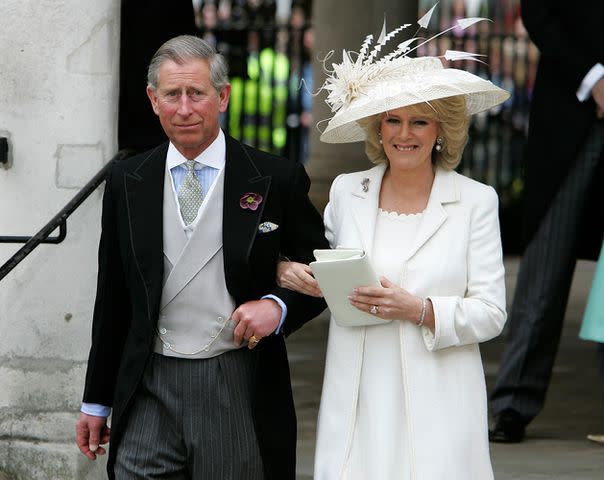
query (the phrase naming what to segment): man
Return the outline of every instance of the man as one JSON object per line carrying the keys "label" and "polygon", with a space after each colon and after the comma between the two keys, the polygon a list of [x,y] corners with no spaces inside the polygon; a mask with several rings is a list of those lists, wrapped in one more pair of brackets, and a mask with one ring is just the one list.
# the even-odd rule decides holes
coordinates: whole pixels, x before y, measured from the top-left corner
{"label": "man", "polygon": [[577,258],[596,258],[601,243],[604,224],[602,212],[602,172],[604,165],[604,46],[601,31],[604,14],[604,3],[600,0],[587,0],[572,8],[564,0],[522,0],[522,18],[530,36],[541,53],[531,105],[527,157],[527,171],[526,220],[529,242],[521,262],[509,325],[508,339],[490,402],[497,421],[489,437],[493,442],[518,442],[524,439],[526,425],[542,410],[559,342],[570,287]]}
{"label": "man", "polygon": [[[81,451],[91,459],[106,452],[100,445],[111,439],[108,466],[109,478],[232,479],[295,479],[296,424],[283,333],[290,333],[325,309],[325,302],[276,287],[274,274],[280,254],[305,263],[311,261],[313,248],[327,248],[322,220],[308,199],[309,180],[301,165],[250,148],[221,133],[218,116],[226,111],[230,92],[224,60],[204,40],[182,35],[166,42],[150,61],[147,94],[170,142],[114,165],[107,180],[103,204],[97,296],[82,412],[76,427],[76,440]],[[109,407],[113,407],[111,431],[106,425]]]}

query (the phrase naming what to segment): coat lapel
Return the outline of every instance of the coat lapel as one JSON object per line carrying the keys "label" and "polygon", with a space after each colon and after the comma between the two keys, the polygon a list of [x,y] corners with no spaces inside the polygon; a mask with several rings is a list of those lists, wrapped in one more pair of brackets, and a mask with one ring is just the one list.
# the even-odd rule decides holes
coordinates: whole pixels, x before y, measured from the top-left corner
{"label": "coat lapel", "polygon": [[455,172],[442,170],[437,168],[428,203],[421,220],[417,234],[412,247],[409,252],[407,259],[411,258],[438,230],[446,220],[447,214],[443,206],[444,204],[457,201],[459,200],[459,193],[456,187],[455,178]]}
{"label": "coat lapel", "polygon": [[[247,290],[246,283],[251,276],[248,260],[264,207],[268,199],[271,176],[263,176],[256,166],[245,146],[233,138],[226,136],[226,157],[224,187],[223,226],[223,240],[226,286],[235,299],[243,298]],[[262,196],[262,201],[255,211],[242,208],[239,203],[242,196],[247,193],[254,193]]]}
{"label": "coat lapel", "polygon": [[124,174],[124,184],[127,202],[127,212],[129,227],[130,242],[136,264],[145,284],[150,308],[159,300],[161,294],[163,270],[163,241],[162,237],[163,225],[163,190],[164,184],[165,162],[168,144],[166,143],[155,149],[137,166],[135,170]]}
{"label": "coat lapel", "polygon": [[[379,196],[381,188],[381,183],[387,166],[383,164],[377,166],[366,172],[367,174],[358,184],[354,186],[351,192],[351,208],[356,227],[361,241],[361,246],[368,255],[371,255],[373,246],[374,235],[379,204]],[[352,245],[342,245],[345,247],[352,247]]]}
{"label": "coat lapel", "polygon": [[[381,184],[387,165],[380,165],[368,171],[366,176],[351,190],[351,208],[357,231],[361,240],[361,246],[370,256],[372,251],[378,209]],[[432,237],[445,221],[448,216],[442,204],[459,201],[459,193],[456,187],[455,178],[455,172],[436,169],[435,176],[428,203],[420,224],[418,232],[407,257],[410,258]],[[355,247],[352,245],[342,245],[348,247]],[[363,191],[365,184],[367,191]]]}

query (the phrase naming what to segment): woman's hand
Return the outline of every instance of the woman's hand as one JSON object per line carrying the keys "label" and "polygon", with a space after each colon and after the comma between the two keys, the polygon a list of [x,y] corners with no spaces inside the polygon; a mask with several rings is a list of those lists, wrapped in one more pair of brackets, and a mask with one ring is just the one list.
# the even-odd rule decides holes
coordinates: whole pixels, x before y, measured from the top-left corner
{"label": "woman's hand", "polygon": [[[422,298],[413,295],[390,281],[384,277],[380,277],[381,287],[364,286],[356,288],[349,298],[351,305],[363,311],[384,319],[403,319],[416,323],[420,320],[422,308]],[[434,331],[434,314],[431,302],[427,299],[423,325]]]}
{"label": "woman's hand", "polygon": [[311,296],[318,297],[322,297],[322,293],[320,290],[317,282],[313,276],[309,266],[301,263],[289,261],[279,261],[277,268],[276,279],[278,286]]}

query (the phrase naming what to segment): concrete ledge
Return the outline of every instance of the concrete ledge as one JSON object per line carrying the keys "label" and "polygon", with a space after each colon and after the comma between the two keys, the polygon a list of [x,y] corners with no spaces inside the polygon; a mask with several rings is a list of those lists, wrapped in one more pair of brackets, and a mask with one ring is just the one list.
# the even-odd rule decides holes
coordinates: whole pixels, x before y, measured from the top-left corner
{"label": "concrete ledge", "polygon": [[66,479],[89,480],[101,480],[106,479],[106,457],[102,457],[92,463],[80,453],[74,443],[35,443],[23,441],[5,441],[0,441],[0,480],[33,480]]}
{"label": "concrete ledge", "polygon": [[0,430],[5,438],[12,439],[26,440],[33,443],[61,442],[70,443],[73,441],[75,433],[75,424],[79,413],[75,411],[69,412],[31,412],[25,411],[15,408],[10,413],[5,410],[0,409]]}

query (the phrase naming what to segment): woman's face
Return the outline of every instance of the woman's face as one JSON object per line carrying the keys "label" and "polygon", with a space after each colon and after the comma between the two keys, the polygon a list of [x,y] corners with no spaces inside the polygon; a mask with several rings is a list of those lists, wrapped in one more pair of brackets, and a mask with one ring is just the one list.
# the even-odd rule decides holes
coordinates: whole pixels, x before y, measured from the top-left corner
{"label": "woman's face", "polygon": [[422,109],[407,107],[403,107],[383,113],[380,123],[380,129],[383,149],[389,161],[390,167],[394,169],[410,170],[431,167],[431,155],[438,133],[438,122],[429,115],[422,113]]}

